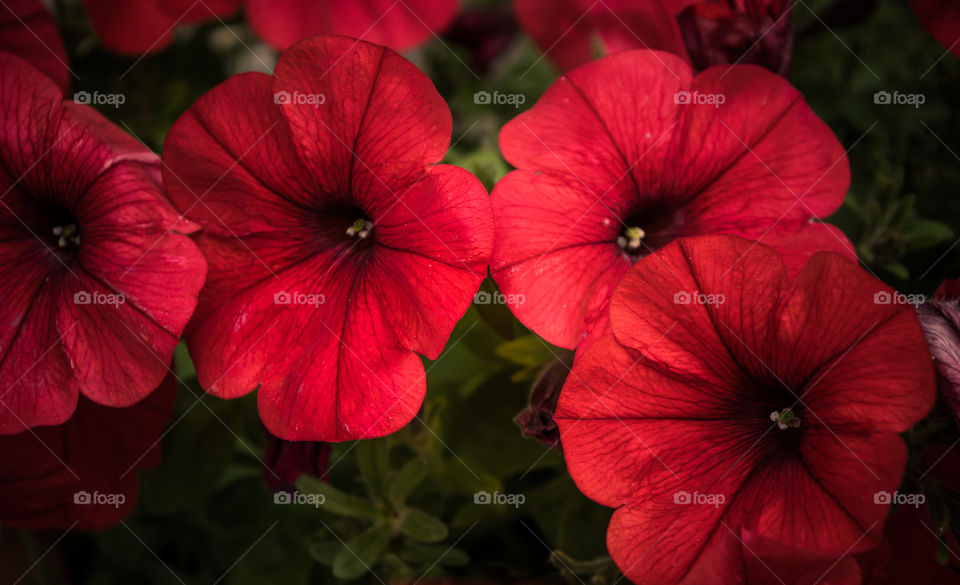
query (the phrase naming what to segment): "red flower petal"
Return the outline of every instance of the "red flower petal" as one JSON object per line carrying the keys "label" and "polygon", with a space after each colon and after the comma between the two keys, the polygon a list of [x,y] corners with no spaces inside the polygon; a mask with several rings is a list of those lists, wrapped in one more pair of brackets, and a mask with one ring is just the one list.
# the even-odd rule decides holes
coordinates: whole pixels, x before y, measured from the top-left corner
{"label": "red flower petal", "polygon": [[253,30],[269,43],[279,49],[285,49],[305,38],[320,35],[344,35],[387,46],[399,51],[413,47],[442,32],[452,20],[457,11],[457,0],[406,0],[402,2],[391,0],[355,0],[351,2],[338,2],[334,0],[247,0],[246,7],[247,17]]}
{"label": "red flower petal", "polygon": [[[282,56],[272,82],[260,74],[234,77],[207,94],[172,128],[165,152],[172,199],[184,213],[205,227],[198,240],[210,263],[210,276],[187,336],[200,381],[208,391],[226,397],[243,395],[259,387],[260,418],[272,433],[284,439],[335,441],[388,434],[413,418],[425,393],[423,369],[415,351],[435,359],[484,276],[492,242],[489,200],[478,179],[458,168],[434,164],[445,154],[451,130],[451,114],[427,77],[391,50],[346,38],[323,37],[301,42]],[[237,130],[237,116],[246,122]]]}
{"label": "red flower petal", "polygon": [[724,583],[741,583],[751,585],[782,585],[786,583],[793,585],[861,585],[860,569],[851,556],[837,559],[786,546],[774,540],[761,537],[748,530],[741,530],[739,534],[731,530],[723,530],[716,544],[690,572],[680,585],[711,585],[719,580]]}
{"label": "red flower petal", "polygon": [[[134,507],[137,495],[137,470],[156,466],[160,458],[159,439],[164,427],[172,415],[177,386],[172,374],[143,401],[124,409],[102,407],[82,397],[71,419],[57,427],[47,427],[0,438],[0,447],[5,455],[0,460],[0,520],[7,526],[35,530],[75,528],[82,530],[100,530],[120,522]],[[124,497],[118,504],[80,503],[74,498],[82,492]]]}
{"label": "red flower petal", "polygon": [[66,64],[67,58],[65,49],[53,17],[40,0],[6,0],[0,10],[0,51],[10,52],[23,58],[52,79],[66,92],[70,86],[70,74]]}
{"label": "red flower petal", "polygon": [[305,163],[324,193],[341,196],[345,193],[355,194],[358,204],[372,213],[392,206],[408,186],[422,177],[425,165],[436,163],[446,154],[452,130],[452,117],[445,103],[427,76],[397,53],[372,44],[338,37],[320,37],[303,41],[284,53],[277,66],[274,78],[274,91],[288,93],[293,101],[298,96],[318,96],[325,102],[319,107],[291,104],[280,109]]}
{"label": "red flower petal", "polygon": [[0,381],[6,390],[0,415],[0,433],[16,433],[28,427],[63,423],[76,406],[78,391],[95,401],[116,406],[133,404],[155,388],[163,378],[181,331],[192,313],[205,273],[205,263],[197,247],[181,234],[197,228],[181,219],[161,193],[158,157],[89,107],[63,101],[58,88],[47,78],[15,56],[0,54],[3,83],[0,87],[0,157],[5,171],[1,176],[5,195],[0,216],[3,234],[2,257],[11,277],[6,285],[11,301],[2,309],[12,326],[0,336]]}
{"label": "red flower petal", "polygon": [[[896,490],[904,470],[907,450],[897,434],[924,416],[933,403],[933,376],[917,321],[910,306],[875,302],[874,294],[892,290],[833,253],[816,255],[791,285],[784,263],[767,246],[728,236],[683,239],[638,262],[618,284],[609,315],[613,332],[589,346],[576,361],[555,412],[570,473],[584,494],[607,506],[622,506],[613,516],[608,534],[610,554],[630,579],[642,584],[679,582],[723,544],[725,526],[737,532],[743,528],[793,547],[833,557],[876,546],[888,507],[875,502],[875,493]],[[800,418],[800,426],[778,428],[768,417],[788,407]]]}
{"label": "red flower petal", "polygon": [[960,58],[960,7],[949,0],[910,0],[910,4],[913,9],[920,24],[932,34],[934,38],[956,56]]}
{"label": "red flower petal", "polygon": [[[504,293],[535,300],[512,308],[519,319],[550,342],[572,349],[602,316],[609,295],[626,265],[635,260],[616,241],[627,227],[640,227],[645,233],[635,255],[647,254],[681,236],[732,234],[761,240],[783,254],[792,275],[818,250],[833,250],[854,258],[853,247],[839,230],[810,220],[831,214],[842,203],[850,178],[844,150],[824,123],[803,103],[801,95],[780,77],[753,66],[713,68],[693,78],[688,66],[673,55],[648,51],[630,51],[611,56],[574,70],[554,83],[532,109],[506,124],[499,138],[505,158],[519,168],[498,183],[493,194],[498,235],[490,270]],[[723,104],[676,103],[694,95],[724,99]]]}
{"label": "red flower petal", "polygon": [[515,8],[519,22],[550,60],[566,71],[594,59],[598,43],[606,55],[627,49],[644,48],[668,51],[686,58],[687,54],[675,15],[698,0],[608,0],[601,2],[586,0],[517,0]]}
{"label": "red flower petal", "polygon": [[91,24],[105,47],[112,51],[130,55],[137,55],[156,52],[165,48],[172,41],[174,29],[178,26],[228,16],[237,10],[241,0],[204,0],[200,2],[193,0],[138,0],[133,2],[126,0],[82,0]]}

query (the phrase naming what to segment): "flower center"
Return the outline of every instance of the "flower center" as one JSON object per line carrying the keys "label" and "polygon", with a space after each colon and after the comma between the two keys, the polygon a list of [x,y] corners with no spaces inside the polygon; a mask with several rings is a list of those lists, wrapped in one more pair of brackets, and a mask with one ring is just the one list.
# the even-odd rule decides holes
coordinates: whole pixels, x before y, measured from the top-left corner
{"label": "flower center", "polygon": [[646,232],[639,227],[633,226],[635,227],[628,227],[623,229],[617,239],[617,243],[622,250],[629,253],[635,253],[641,247],[643,238],[646,236]]}
{"label": "flower center", "polygon": [[789,408],[785,408],[780,411],[773,411],[770,415],[770,420],[776,423],[779,429],[784,430],[791,428],[799,428],[801,425],[801,419]]}
{"label": "flower center", "polygon": [[354,221],[346,230],[346,234],[351,237],[355,236],[361,239],[364,239],[368,237],[374,228],[374,224],[370,221],[364,218],[362,218]]}
{"label": "flower center", "polygon": [[78,247],[81,241],[79,231],[76,225],[72,223],[68,224],[55,226],[52,231],[53,235],[58,238],[57,243],[59,248],[63,249],[67,248]]}

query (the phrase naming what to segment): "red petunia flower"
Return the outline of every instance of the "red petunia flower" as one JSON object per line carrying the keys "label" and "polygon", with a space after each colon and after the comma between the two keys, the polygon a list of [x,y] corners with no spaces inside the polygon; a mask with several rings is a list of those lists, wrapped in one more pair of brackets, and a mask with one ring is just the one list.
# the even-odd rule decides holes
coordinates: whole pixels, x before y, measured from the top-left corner
{"label": "red petunia flower", "polygon": [[177,27],[226,17],[236,12],[242,0],[82,0],[92,26],[104,47],[119,54],[140,55],[159,51],[167,47],[173,39],[173,33]]}
{"label": "red petunia flower", "polygon": [[181,218],[162,194],[158,157],[89,107],[63,101],[61,88],[20,58],[0,53],[0,243],[0,259],[5,277],[0,285],[0,389],[0,434],[18,433],[26,427],[61,424],[71,417],[80,394],[105,406],[128,406],[142,399],[162,382],[181,332],[193,311],[205,274],[205,262],[197,246],[181,233],[196,228]]}
{"label": "red petunia flower", "polygon": [[267,432],[267,446],[265,454],[264,482],[271,491],[278,492],[284,491],[291,492],[296,490],[296,482],[301,475],[305,475],[317,478],[323,478],[326,474],[331,448],[329,443],[306,441],[287,441],[278,438]]}
{"label": "red petunia flower", "polygon": [[578,68],[558,80],[529,111],[509,122],[500,133],[501,151],[516,168],[496,185],[492,198],[497,232],[490,272],[505,294],[527,301],[510,307],[518,318],[539,335],[556,345],[573,349],[591,329],[605,327],[609,296],[620,278],[636,260],[679,237],[723,233],[761,240],[783,254],[791,272],[796,272],[818,250],[832,250],[855,258],[851,244],[838,228],[812,220],[832,214],[842,203],[850,181],[846,152],[828,128],[806,105],[801,94],[780,77],[753,66],[716,67],[694,77],[688,66],[672,54],[641,50],[620,53]]}
{"label": "red petunia flower", "polygon": [[159,441],[164,428],[172,415],[177,387],[174,377],[170,374],[156,391],[135,405],[120,409],[100,406],[82,397],[71,419],[59,426],[40,428],[15,435],[0,437],[0,450],[4,454],[0,461],[0,522],[5,526],[35,530],[76,528],[83,530],[100,530],[118,523],[133,510],[137,497],[137,470],[155,467],[160,459]]}
{"label": "red petunia flower", "polygon": [[920,24],[940,43],[945,47],[955,56],[960,57],[960,6],[953,0],[910,0],[910,4]]}
{"label": "red petunia flower", "polygon": [[792,548],[770,539],[764,538],[744,529],[739,534],[731,530],[721,530],[716,544],[705,551],[702,561],[681,581],[679,585],[713,585],[717,584],[762,585],[861,585],[861,572],[856,561],[851,557],[834,558]]}
{"label": "red petunia flower", "polygon": [[689,6],[677,15],[678,20],[690,58],[694,66],[701,70],[714,65],[735,63],[759,65],[780,75],[787,75],[790,68],[793,42],[790,18],[790,11],[794,3],[786,0],[724,0],[704,2]]}
{"label": "red petunia flower", "polygon": [[232,77],[199,100],[171,129],[163,155],[168,167],[165,183],[176,205],[204,228],[197,240],[208,257],[211,273],[186,336],[202,386],[219,397],[237,397],[258,388],[259,415],[272,434],[287,440],[337,441],[385,435],[405,425],[420,407],[425,391],[423,366],[415,351],[435,360],[484,278],[493,238],[489,198],[477,178],[462,169],[438,163],[448,146],[453,122],[448,108],[425,74],[390,49],[343,37],[319,37],[299,43],[281,56],[274,76],[249,74]]}
{"label": "red petunia flower", "polygon": [[515,9],[519,23],[550,60],[564,70],[569,70],[601,56],[625,50],[641,48],[667,51],[687,59],[683,36],[675,16],[689,5],[695,4],[699,0],[605,0],[601,2],[594,0],[516,0]]}
{"label": "red petunia flower", "polygon": [[517,20],[550,60],[565,71],[586,63],[597,57],[631,49],[650,49],[667,51],[687,60],[700,69],[719,64],[757,64],[783,75],[789,70],[792,42],[789,14],[793,4],[782,0],[606,0],[599,2],[588,0],[516,0]]}
{"label": "red petunia flower", "polygon": [[344,35],[387,46],[399,51],[414,47],[441,33],[452,22],[457,10],[457,0],[354,0],[347,2],[340,0],[246,0],[247,18],[253,30],[267,42],[280,49],[285,49],[300,40],[317,35]]}
{"label": "red petunia flower", "polygon": [[66,52],[53,17],[40,0],[6,0],[0,7],[0,52],[8,52],[20,56],[56,82],[65,92],[69,90],[70,83]]}
{"label": "red petunia flower", "polygon": [[792,282],[782,259],[770,247],[731,236],[707,236],[677,241],[635,265],[618,286],[609,309],[613,332],[592,344],[578,360],[562,392],[556,414],[568,469],[580,489],[590,498],[616,509],[606,539],[612,558],[631,580],[640,584],[677,583],[709,561],[713,547],[721,546],[727,530],[746,530],[793,548],[838,557],[878,546],[889,507],[881,492],[894,492],[900,484],[908,453],[899,435],[927,414],[934,401],[934,375],[913,306],[882,302],[894,291],[842,256],[830,253],[816,254]]}

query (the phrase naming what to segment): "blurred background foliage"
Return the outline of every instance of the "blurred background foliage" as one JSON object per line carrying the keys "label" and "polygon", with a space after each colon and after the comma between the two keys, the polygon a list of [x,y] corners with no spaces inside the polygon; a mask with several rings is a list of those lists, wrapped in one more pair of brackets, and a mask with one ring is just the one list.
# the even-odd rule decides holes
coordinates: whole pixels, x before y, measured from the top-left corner
{"label": "blurred background foliage", "polygon": [[[380,583],[450,576],[469,579],[612,583],[620,576],[605,554],[605,530],[611,511],[582,497],[565,471],[561,454],[536,439],[525,438],[512,419],[527,406],[531,385],[543,370],[570,357],[532,335],[500,304],[475,304],[457,327],[442,357],[425,361],[429,390],[421,414],[404,430],[382,439],[333,445],[326,481],[303,477],[297,486],[302,494],[324,494],[325,505],[277,505],[262,478],[266,439],[256,413],[255,395],[227,402],[208,396],[197,385],[186,351],[178,351],[178,374],[183,380],[173,429],[163,439],[164,460],[158,469],[141,474],[140,504],[125,524],[98,534],[69,534],[25,581],[49,585],[61,582],[58,573],[81,585],[220,583],[231,585],[307,585],[333,582]],[[797,4],[792,15],[796,37],[792,81],[848,149],[854,179],[845,206],[832,219],[855,243],[865,266],[901,291],[929,294],[945,279],[960,276],[960,252],[951,226],[960,226],[960,118],[954,112],[960,89],[960,64],[918,26],[905,0],[811,0]],[[233,73],[246,70],[268,71],[276,57],[253,38],[240,18],[181,31],[173,48],[138,61],[109,54],[98,46],[78,5],[64,2],[61,25],[82,90],[125,94],[128,100],[120,108],[102,107],[102,112],[158,152],[170,125],[201,95]],[[506,27],[501,30],[509,41],[493,63],[479,63],[469,47],[445,37],[407,55],[430,75],[454,112],[453,146],[445,161],[470,169],[490,188],[510,169],[497,148],[497,129],[533,103],[559,74],[526,37]],[[877,91],[925,94],[922,107],[874,104]],[[474,92],[495,91],[525,95],[522,106],[474,104]],[[524,495],[523,505],[474,504],[479,491]],[[35,555],[57,540],[57,534],[24,535],[23,547]],[[952,442],[955,427],[934,424],[926,436]],[[508,2],[467,2],[508,12]],[[946,502],[944,510],[958,510],[957,502]],[[489,278],[483,290],[496,291]]]}

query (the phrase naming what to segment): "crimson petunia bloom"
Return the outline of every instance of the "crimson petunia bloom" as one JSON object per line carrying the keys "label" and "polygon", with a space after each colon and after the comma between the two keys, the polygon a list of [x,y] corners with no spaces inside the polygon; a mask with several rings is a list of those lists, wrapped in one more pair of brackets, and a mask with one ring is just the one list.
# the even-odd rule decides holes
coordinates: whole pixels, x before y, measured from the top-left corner
{"label": "crimson petunia bloom", "polygon": [[247,19],[252,29],[268,43],[280,49],[285,49],[300,40],[317,35],[347,35],[402,51],[418,45],[441,33],[452,22],[457,10],[458,0],[246,0]]}
{"label": "crimson petunia bloom", "polygon": [[634,265],[617,288],[610,306],[611,332],[591,345],[578,359],[561,394],[556,414],[568,469],[581,491],[601,504],[616,508],[607,535],[608,550],[626,576],[640,585],[677,583],[710,561],[713,547],[722,546],[727,530],[745,530],[795,549],[838,557],[878,546],[889,507],[881,494],[898,489],[908,454],[900,434],[927,414],[934,401],[934,374],[913,306],[882,302],[894,292],[847,259],[834,253],[817,253],[792,281],[783,260],[768,246],[731,236],[708,236],[680,240]]}
{"label": "crimson petunia bloom", "polygon": [[119,54],[138,55],[160,51],[168,46],[173,38],[173,32],[177,27],[226,17],[237,11],[242,0],[82,0],[92,26],[104,47]]}
{"label": "crimson petunia bloom", "polygon": [[672,54],[641,50],[619,53],[576,69],[554,83],[533,107],[507,124],[500,133],[500,147],[506,159],[518,168],[496,184],[492,197],[497,232],[490,272],[505,293],[527,301],[510,307],[516,316],[536,333],[557,346],[575,348],[591,329],[604,329],[610,294],[622,275],[639,258],[682,236],[730,234],[763,241],[785,256],[789,271],[796,272],[816,251],[829,250],[855,257],[849,240],[836,227],[812,220],[832,214],[842,203],[850,181],[849,168],[844,149],[826,125],[808,108],[801,94],[780,77],[754,66],[714,67],[694,77],[689,67]]}
{"label": "crimson petunia bloom", "polygon": [[182,233],[196,228],[177,214],[161,190],[158,157],[91,108],[63,100],[60,87],[15,55],[0,54],[0,192],[0,259],[5,277],[0,285],[0,389],[0,434],[18,433],[26,427],[61,424],[72,415],[80,395],[105,406],[131,406],[157,387],[166,375],[173,351],[194,308],[207,266],[197,246]]}
{"label": "crimson petunia bloom", "polygon": [[733,63],[760,65],[780,75],[787,75],[790,68],[793,42],[790,17],[790,11],[794,3],[787,0],[724,0],[703,2],[689,6],[679,13],[677,17],[687,50],[694,66],[700,70],[710,66]]}
{"label": "crimson petunia bloom", "polygon": [[0,7],[0,52],[8,52],[20,56],[51,78],[65,91],[69,90],[70,83],[66,52],[53,17],[40,0],[6,0]]}
{"label": "crimson petunia bloom", "polygon": [[159,442],[164,428],[172,415],[177,385],[174,377],[170,374],[159,387],[141,402],[126,408],[108,408],[81,397],[74,415],[63,425],[41,428],[0,438],[0,521],[5,526],[35,530],[77,528],[83,530],[98,530],[117,524],[133,510],[137,496],[137,470],[156,467],[161,456]]}
{"label": "crimson petunia bloom", "polygon": [[960,5],[953,0],[910,0],[910,4],[920,24],[940,43],[945,47],[955,56],[960,57]]}
{"label": "crimson petunia bloom", "polygon": [[485,275],[492,243],[490,200],[480,181],[463,169],[437,163],[447,150],[452,129],[451,113],[427,76],[393,50],[345,37],[317,37],[297,44],[281,56],[274,76],[252,73],[232,77],[199,100],[173,127],[165,143],[166,185],[176,206],[204,228],[197,240],[210,262],[210,275],[186,336],[202,386],[217,396],[234,398],[257,389],[260,417],[272,434],[287,440],[339,441],[387,434],[405,425],[418,411],[425,393],[424,368],[415,351],[435,360]]}
{"label": "crimson petunia bloom", "polygon": [[515,0],[515,9],[519,23],[550,60],[566,71],[591,61],[600,48],[601,55],[614,53],[625,50],[641,48],[668,51],[686,59],[687,55],[682,34],[675,16],[686,7],[695,4],[698,0],[607,0],[600,2],[593,0]]}
{"label": "crimson petunia bloom", "polygon": [[518,21],[550,60],[566,71],[598,57],[630,49],[651,49],[671,52],[701,69],[714,65],[736,63],[761,65],[779,74],[785,74],[789,68],[792,43],[789,13],[793,4],[784,0],[609,0],[601,2],[589,0],[517,0],[515,5]]}

